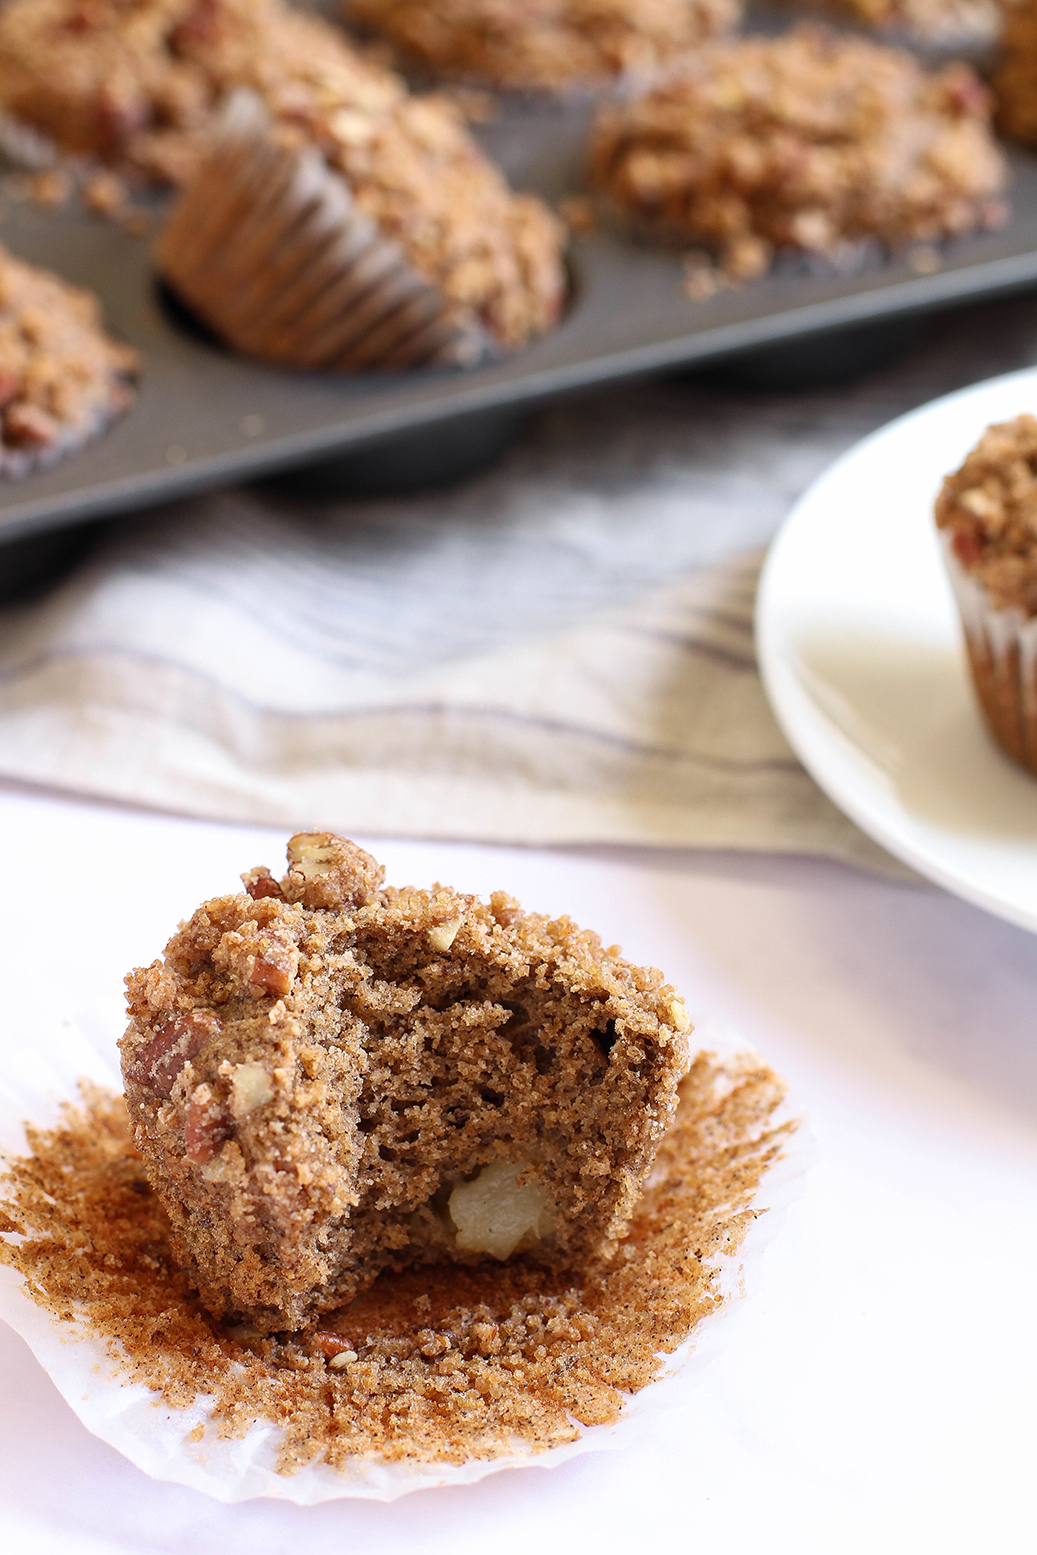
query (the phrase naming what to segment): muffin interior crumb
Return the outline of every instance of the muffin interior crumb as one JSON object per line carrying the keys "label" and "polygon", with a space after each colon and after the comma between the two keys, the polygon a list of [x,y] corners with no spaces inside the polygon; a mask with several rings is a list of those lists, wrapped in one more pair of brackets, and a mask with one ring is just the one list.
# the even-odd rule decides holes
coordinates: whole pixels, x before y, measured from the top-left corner
{"label": "muffin interior crumb", "polygon": [[761,1061],[747,1057],[722,1062],[700,1053],[681,1086],[679,1111],[660,1148],[653,1174],[616,1255],[572,1270],[551,1269],[520,1259],[508,1264],[440,1265],[384,1274],[356,1300],[301,1333],[265,1335],[209,1316],[172,1256],[168,1222],[134,1148],[123,1099],[84,1084],[82,1106],[67,1105],[56,1129],[28,1128],[29,1155],[9,1162],[0,1207],[0,1260],[24,1274],[26,1294],[60,1321],[80,1320],[86,1333],[103,1341],[124,1378],[145,1385],[173,1407],[187,1407],[203,1394],[213,1398],[209,1421],[191,1434],[239,1437],[259,1419],[280,1426],[279,1470],[287,1475],[317,1460],[339,1469],[360,1454],[388,1461],[460,1462],[510,1455],[519,1441],[535,1453],[577,1439],[582,1427],[616,1421],[626,1400],[657,1377],[664,1361],[722,1301],[716,1259],[735,1251],[758,1212],[752,1203],[764,1173],[780,1155],[793,1124],[774,1123],[784,1087]]}

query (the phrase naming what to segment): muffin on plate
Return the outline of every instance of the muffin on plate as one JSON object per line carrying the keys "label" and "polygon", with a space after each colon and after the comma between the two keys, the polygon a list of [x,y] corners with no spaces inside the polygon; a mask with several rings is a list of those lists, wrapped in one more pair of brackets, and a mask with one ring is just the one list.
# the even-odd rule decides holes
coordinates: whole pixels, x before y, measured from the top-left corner
{"label": "muffin on plate", "polygon": [[495,345],[513,349],[553,326],[562,308],[565,288],[562,226],[537,197],[513,193],[503,175],[477,147],[455,109],[441,99],[412,97],[399,78],[363,59],[335,27],[273,0],[14,0],[0,10],[0,106],[73,152],[91,152],[160,180],[187,183],[204,161],[217,109],[232,90],[247,87],[261,100],[274,125],[296,146],[313,145],[348,184],[354,204],[451,308],[471,314]]}
{"label": "muffin on plate", "polygon": [[287,873],[279,882],[263,867],[243,877],[247,891],[207,902],[172,936],[162,960],[128,977],[130,1024],[121,1046],[127,1103],[151,1182],[170,1216],[175,1249],[212,1313],[240,1315],[262,1331],[294,1330],[351,1300],[384,1270],[431,1263],[506,1260],[516,1254],[562,1270],[615,1249],[676,1107],[677,1085],[687,1065],[688,1017],[679,998],[656,971],[632,966],[570,921],[528,914],[501,892],[487,903],[447,888],[385,888],[381,866],[355,845],[328,833],[310,833],[290,840]]}
{"label": "muffin on plate", "polygon": [[846,241],[872,237],[891,247],[952,237],[1005,221],[1006,164],[990,133],[988,94],[969,67],[955,64],[930,74],[908,53],[856,37],[840,37],[810,26],[778,38],[755,37],[710,46],[672,70],[644,94],[600,110],[590,147],[594,181],[623,216],[637,227],[670,241],[699,243],[732,258],[733,267],[747,275],[764,271],[775,249],[792,248],[830,255]]}
{"label": "muffin on plate", "polygon": [[49,272],[24,263],[0,247],[0,476],[17,478],[51,464],[99,435],[130,406],[133,398],[132,382],[139,366],[137,355],[105,334],[98,302],[90,292],[73,287]]}
{"label": "muffin on plate", "polygon": [[497,86],[522,90],[548,91],[603,82],[628,72],[652,69],[721,34],[732,31],[741,17],[741,0],[437,0],[346,0],[344,13],[349,20],[387,36],[409,58],[448,76],[472,77]]}
{"label": "muffin on plate", "polygon": [[960,468],[945,479],[934,510],[945,559],[962,619],[973,680],[986,723],[996,742],[1008,755],[1037,775],[1037,417],[1023,413],[1013,421],[989,427]]}

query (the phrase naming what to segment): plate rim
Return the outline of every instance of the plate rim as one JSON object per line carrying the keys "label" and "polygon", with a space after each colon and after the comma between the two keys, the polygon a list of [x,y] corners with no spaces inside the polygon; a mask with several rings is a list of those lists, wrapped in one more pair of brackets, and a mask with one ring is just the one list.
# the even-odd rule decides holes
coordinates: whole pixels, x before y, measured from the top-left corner
{"label": "plate rim", "polygon": [[[789,657],[787,633],[779,621],[778,593],[786,551],[805,510],[809,512],[826,484],[837,484],[846,466],[857,462],[878,444],[921,419],[935,419],[951,408],[1027,381],[1037,392],[1037,365],[995,376],[944,394],[892,419],[852,445],[818,475],[796,501],[769,545],[757,588],[754,635],[759,672],[772,713],[796,756],[827,797],[871,838],[918,873],[963,900],[1021,928],[1037,933],[1037,904],[1030,910],[962,874],[898,827],[895,820],[909,816],[897,800],[893,786],[869,756],[822,709],[806,688]],[[874,806],[863,804],[852,789],[848,794],[840,769],[852,762],[856,779],[870,785],[877,798]]]}

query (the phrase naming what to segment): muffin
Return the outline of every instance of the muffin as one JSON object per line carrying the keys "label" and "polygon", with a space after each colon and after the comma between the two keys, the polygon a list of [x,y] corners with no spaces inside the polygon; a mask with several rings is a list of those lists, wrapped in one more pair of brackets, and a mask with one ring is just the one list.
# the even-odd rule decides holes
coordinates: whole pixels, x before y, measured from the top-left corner
{"label": "muffin", "polygon": [[989,732],[1006,753],[1037,776],[1037,417],[1024,413],[1013,421],[989,427],[960,468],[945,479],[934,510],[944,554],[962,621],[974,685]]}
{"label": "muffin", "polygon": [[563,227],[538,198],[512,193],[503,175],[477,148],[456,110],[443,99],[412,97],[397,77],[361,58],[341,33],[317,17],[296,12],[278,0],[89,0],[14,0],[0,10],[0,106],[71,151],[92,153],[151,177],[183,185],[203,164],[217,106],[237,87],[253,90],[288,141],[315,146],[348,185],[357,210],[374,222],[382,239],[397,243],[407,263],[440,294],[447,307],[468,311],[497,345],[514,348],[552,327],[564,299]]}
{"label": "muffin", "polygon": [[657,972],[632,966],[569,921],[528,914],[501,892],[485,903],[449,889],[388,889],[380,865],[355,845],[325,832],[293,837],[283,880],[261,867],[244,876],[246,892],[206,902],[170,939],[164,958],[128,977],[130,1023],[121,1047],[127,1103],[151,1182],[169,1214],[175,1249],[210,1312],[240,1316],[261,1331],[292,1331],[351,1300],[382,1272],[422,1264],[525,1258],[562,1269],[616,1248],[671,1117],[687,1058],[685,1006]]}
{"label": "muffin", "polygon": [[445,75],[472,77],[501,87],[529,90],[553,90],[609,80],[626,72],[654,69],[713,37],[733,30],[740,18],[742,0],[441,0],[433,6],[426,0],[346,0],[345,15],[349,20],[386,36],[409,58]]}
{"label": "muffin", "polygon": [[803,28],[781,38],[752,37],[733,43],[712,45],[627,103],[602,109],[590,145],[593,178],[625,219],[648,232],[672,241],[699,243],[719,252],[744,274],[763,272],[776,248],[790,248],[830,255],[845,241],[873,237],[889,247],[950,237],[1004,222],[1006,166],[990,132],[988,95],[969,67],[955,64],[929,75],[910,54],[855,37],[836,37],[818,28]]}
{"label": "muffin", "polygon": [[1009,138],[1028,144],[1037,144],[1037,0],[1005,0],[1003,13],[1002,50],[1001,62],[993,78],[999,128]]}
{"label": "muffin", "polygon": [[[273,126],[260,100],[253,93],[235,93],[206,156],[175,205],[156,248],[156,264],[167,283],[191,312],[236,351],[270,363],[298,369],[397,369],[419,365],[471,366],[507,345],[520,345],[525,332],[503,313],[483,317],[469,303],[450,298],[434,276],[425,277],[408,256],[406,244],[385,235],[381,224],[364,211],[352,187],[312,144]],[[411,214],[416,224],[425,213],[417,206]]]}
{"label": "muffin", "polygon": [[22,262],[0,247],[0,476],[17,478],[51,464],[103,432],[133,401],[132,381],[139,365],[135,352],[108,337],[103,328],[99,304],[93,294],[71,286],[53,274]]}

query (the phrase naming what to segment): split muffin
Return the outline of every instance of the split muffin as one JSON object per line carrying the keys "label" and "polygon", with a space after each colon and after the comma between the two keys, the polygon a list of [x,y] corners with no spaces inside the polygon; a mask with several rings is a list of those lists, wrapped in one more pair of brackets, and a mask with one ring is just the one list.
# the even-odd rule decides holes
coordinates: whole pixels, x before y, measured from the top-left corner
{"label": "split muffin", "polygon": [[780,38],[751,37],[735,43],[713,45],[671,72],[646,93],[600,112],[590,148],[594,180],[628,221],[651,234],[686,244],[694,241],[734,259],[734,268],[748,274],[765,269],[775,248],[833,253],[847,240],[874,238],[891,247],[919,240],[930,242],[1003,223],[1006,165],[991,135],[989,95],[967,65],[950,65],[930,75],[910,54],[855,37],[838,37],[817,28],[804,28]]}
{"label": "split muffin", "polygon": [[562,1269],[615,1248],[675,1109],[677,1083],[686,1067],[688,1018],[676,992],[654,970],[635,967],[570,922],[529,914],[500,892],[487,903],[443,887],[427,890],[386,888],[381,867],[357,846],[324,832],[293,837],[287,874],[278,882],[264,867],[244,876],[246,892],[209,901],[172,937],[162,960],[128,978],[130,1023],[121,1045],[127,1102],[150,1179],[169,1214],[176,1251],[212,1313],[238,1316],[261,1331],[299,1330],[321,1313],[343,1306],[382,1272],[424,1263],[525,1257]]}
{"label": "split muffin", "polygon": [[356,206],[451,309],[463,309],[502,348],[516,348],[554,325],[564,302],[563,227],[538,197],[513,193],[501,171],[478,149],[456,109],[442,98],[412,96],[399,78],[361,57],[342,33],[318,17],[296,11],[281,0],[12,0],[0,10],[0,106],[71,152],[90,153],[159,181],[188,183],[206,156],[214,115],[228,94],[242,87],[254,93],[287,141],[312,146],[348,185]]}
{"label": "split muffin", "polygon": [[433,5],[426,0],[346,0],[346,18],[386,36],[409,58],[448,76],[469,76],[505,88],[550,91],[605,81],[628,72],[654,69],[711,38],[733,30],[741,15],[741,0],[441,0]]}
{"label": "split muffin", "polygon": [[989,427],[959,469],[945,479],[936,506],[936,520],[961,617],[974,685],[988,729],[1001,749],[1037,776],[1037,417],[1024,413],[1013,421]]}
{"label": "split muffin", "polygon": [[106,335],[97,299],[89,292],[69,285],[56,275],[24,263],[0,247],[0,476],[17,478],[52,463],[96,437],[129,408],[133,398],[133,380],[140,364],[134,352]]}

